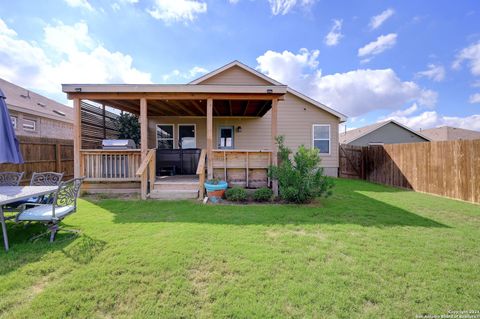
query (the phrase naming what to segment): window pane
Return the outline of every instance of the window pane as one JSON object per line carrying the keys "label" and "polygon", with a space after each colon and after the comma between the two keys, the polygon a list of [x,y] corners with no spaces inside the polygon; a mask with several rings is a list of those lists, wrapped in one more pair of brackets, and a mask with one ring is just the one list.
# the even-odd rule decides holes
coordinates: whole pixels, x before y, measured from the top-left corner
{"label": "window pane", "polygon": [[221,137],[224,138],[231,138],[232,136],[232,129],[228,128],[229,129],[221,129]]}
{"label": "window pane", "polygon": [[173,149],[173,140],[158,140],[158,149]]}
{"label": "window pane", "polygon": [[157,136],[159,139],[162,138],[172,138],[173,140],[173,126],[171,125],[157,125]]}
{"label": "window pane", "polygon": [[195,138],[195,126],[193,125],[180,125],[179,128],[179,138],[181,145],[181,147],[185,149],[188,148],[194,148],[196,147]]}
{"label": "window pane", "polygon": [[314,139],[329,139],[329,131],[330,127],[328,126],[314,126]]}
{"label": "window pane", "polygon": [[324,154],[328,154],[329,152],[329,146],[330,142],[327,140],[315,140],[314,142],[314,146],[319,149],[320,153]]}

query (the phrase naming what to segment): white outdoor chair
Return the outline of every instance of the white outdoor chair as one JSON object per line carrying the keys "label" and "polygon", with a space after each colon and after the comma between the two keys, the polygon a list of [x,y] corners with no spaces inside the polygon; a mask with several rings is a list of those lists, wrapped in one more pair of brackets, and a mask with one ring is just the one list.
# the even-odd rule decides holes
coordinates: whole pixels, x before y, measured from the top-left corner
{"label": "white outdoor chair", "polygon": [[0,172],[0,186],[18,186],[23,176],[24,172]]}
{"label": "white outdoor chair", "polygon": [[[31,177],[30,186],[57,186],[60,184],[64,174],[63,173],[49,172],[44,172],[38,173],[34,172]],[[39,197],[34,197],[23,200],[9,204],[5,208],[4,206],[4,211],[11,212],[20,212],[36,204],[51,204],[53,201],[53,196],[41,196]]]}
{"label": "white outdoor chair", "polygon": [[[77,207],[77,199],[80,191],[80,187],[83,181],[83,178],[76,178],[65,182],[61,182],[54,197],[53,204],[41,204],[23,211],[16,216],[16,222],[37,222],[45,224],[48,228],[47,232],[31,238],[34,240],[46,234],[50,233],[50,242],[54,241],[56,234],[61,228],[59,225],[62,220],[69,215],[75,212]],[[78,233],[76,230],[63,229],[64,231]]]}

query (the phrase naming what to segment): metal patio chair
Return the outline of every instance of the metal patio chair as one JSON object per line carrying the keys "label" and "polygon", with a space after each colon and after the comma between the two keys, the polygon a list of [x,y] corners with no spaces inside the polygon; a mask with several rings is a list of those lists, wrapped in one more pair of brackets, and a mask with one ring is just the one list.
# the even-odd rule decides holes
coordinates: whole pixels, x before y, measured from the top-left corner
{"label": "metal patio chair", "polygon": [[47,232],[33,237],[32,240],[38,239],[46,234],[50,233],[50,242],[53,242],[58,231],[62,229],[67,232],[78,233],[78,230],[64,229],[59,226],[60,222],[66,217],[75,212],[77,208],[77,199],[79,195],[81,185],[83,181],[83,178],[76,178],[65,182],[60,183],[57,191],[54,196],[53,204],[40,204],[32,208],[26,209],[16,216],[16,222],[37,222],[45,224],[48,228]]}
{"label": "metal patio chair", "polygon": [[[63,173],[49,172],[39,172],[41,173],[33,172],[30,182],[30,186],[57,186],[60,184],[64,174]],[[34,197],[26,199],[21,201],[15,202],[10,204],[5,207],[5,211],[11,212],[12,211],[21,211],[27,208],[32,205],[39,204],[52,204],[53,196],[46,196]]]}
{"label": "metal patio chair", "polygon": [[24,174],[24,172],[0,172],[0,186],[19,186],[21,180]]}

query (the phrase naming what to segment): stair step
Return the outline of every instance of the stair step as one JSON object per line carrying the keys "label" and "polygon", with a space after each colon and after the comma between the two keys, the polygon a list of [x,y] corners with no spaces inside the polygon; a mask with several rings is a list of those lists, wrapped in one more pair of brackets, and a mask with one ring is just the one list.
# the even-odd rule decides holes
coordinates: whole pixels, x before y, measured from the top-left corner
{"label": "stair step", "polygon": [[171,182],[165,183],[158,183],[158,182],[154,184],[154,189],[157,190],[190,190],[192,191],[197,190],[198,192],[198,182],[196,183],[184,183],[186,182],[181,183],[177,182],[175,183]]}
{"label": "stair step", "polygon": [[173,190],[161,190],[155,189],[150,193],[149,197],[152,199],[174,200],[183,199],[194,199],[198,198],[198,190],[185,190],[181,189]]}

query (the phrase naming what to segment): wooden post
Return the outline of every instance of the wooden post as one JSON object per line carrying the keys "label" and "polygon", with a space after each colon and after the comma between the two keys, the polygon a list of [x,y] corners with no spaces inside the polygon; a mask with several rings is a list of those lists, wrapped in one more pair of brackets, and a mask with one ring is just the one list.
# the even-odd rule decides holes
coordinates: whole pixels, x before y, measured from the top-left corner
{"label": "wooden post", "polygon": [[140,111],[141,141],[141,156],[142,160],[146,157],[148,149],[148,127],[147,106],[147,102],[146,98],[142,98],[140,101]]}
{"label": "wooden post", "polygon": [[103,139],[106,139],[107,138],[106,131],[106,109],[105,104],[102,104],[102,108],[103,124]]}
{"label": "wooden post", "polygon": [[73,101],[74,103],[74,134],[73,138],[74,142],[74,177],[77,178],[81,177],[82,172],[81,167],[82,163],[81,162],[81,99],[75,97]]}
{"label": "wooden post", "polygon": [[213,99],[208,97],[207,102],[207,163],[208,179],[212,179],[213,177],[213,160],[212,156],[213,146]]}
{"label": "wooden post", "polygon": [[[278,158],[277,151],[276,138],[278,134],[277,128],[278,118],[278,99],[273,99],[272,101],[271,118],[271,145],[272,155],[271,164],[275,167],[278,163]],[[275,196],[278,196],[278,181],[274,180],[272,182],[272,189]]]}

